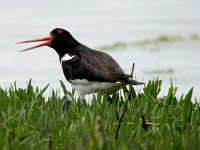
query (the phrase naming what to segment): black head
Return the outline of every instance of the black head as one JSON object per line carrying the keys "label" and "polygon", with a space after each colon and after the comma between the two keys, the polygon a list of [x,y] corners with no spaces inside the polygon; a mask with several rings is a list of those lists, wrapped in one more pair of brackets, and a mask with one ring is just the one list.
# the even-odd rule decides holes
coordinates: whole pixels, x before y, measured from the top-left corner
{"label": "black head", "polygon": [[44,46],[48,46],[54,49],[59,54],[63,52],[64,51],[69,51],[73,49],[73,48],[79,44],[79,42],[75,39],[73,37],[69,32],[63,29],[59,28],[55,28],[50,32],[50,36],[43,38],[41,38],[33,40],[23,41],[16,44],[25,43],[36,42],[43,41],[47,41],[43,43],[33,47],[31,47],[21,51],[21,52]]}
{"label": "black head", "polygon": [[79,42],[75,39],[73,37],[68,31],[60,28],[55,28],[57,29],[53,29],[50,33],[50,35],[52,38],[50,47],[54,48],[58,53],[61,51],[68,51],[72,50],[75,46],[79,44]]}

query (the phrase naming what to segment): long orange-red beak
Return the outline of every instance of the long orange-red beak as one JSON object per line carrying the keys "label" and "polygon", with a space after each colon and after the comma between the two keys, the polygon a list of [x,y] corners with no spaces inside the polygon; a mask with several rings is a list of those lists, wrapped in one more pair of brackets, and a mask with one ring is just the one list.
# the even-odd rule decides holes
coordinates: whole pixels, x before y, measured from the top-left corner
{"label": "long orange-red beak", "polygon": [[49,37],[41,38],[32,40],[24,41],[16,43],[16,44],[27,43],[34,42],[47,41],[43,43],[29,48],[19,51],[22,52],[37,48],[44,46],[49,46],[53,43],[51,43],[52,38],[50,35]]}

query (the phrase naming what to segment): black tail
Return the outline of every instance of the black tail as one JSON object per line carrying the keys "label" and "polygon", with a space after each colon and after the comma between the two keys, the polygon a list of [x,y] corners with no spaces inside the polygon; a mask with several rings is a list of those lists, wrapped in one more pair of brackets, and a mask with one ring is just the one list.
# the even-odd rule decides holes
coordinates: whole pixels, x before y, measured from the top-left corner
{"label": "black tail", "polygon": [[130,80],[130,84],[135,85],[141,85],[146,83],[135,81],[137,80]]}

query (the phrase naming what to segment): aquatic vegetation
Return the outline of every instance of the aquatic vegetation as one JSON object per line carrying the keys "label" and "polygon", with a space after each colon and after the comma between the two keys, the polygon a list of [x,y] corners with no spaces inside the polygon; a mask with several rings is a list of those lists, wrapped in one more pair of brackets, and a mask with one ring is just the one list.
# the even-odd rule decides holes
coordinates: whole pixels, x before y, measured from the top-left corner
{"label": "aquatic vegetation", "polygon": [[97,49],[102,50],[110,50],[117,49],[121,49],[125,48],[128,44],[124,42],[115,42],[114,44],[110,45],[106,45],[98,47]]}
{"label": "aquatic vegetation", "polygon": [[150,38],[139,41],[134,42],[130,43],[128,43],[120,41],[114,43],[110,45],[107,45],[101,46],[95,49],[102,50],[110,50],[121,49],[125,48],[129,46],[139,46],[154,45],[171,44],[171,43],[184,42],[189,41],[200,42],[200,35],[196,34],[192,34],[187,36],[173,35],[162,35],[156,38]]}
{"label": "aquatic vegetation", "polygon": [[137,45],[146,45],[155,44],[159,44],[172,43],[179,42],[187,40],[185,37],[177,35],[172,36],[168,35],[162,35],[154,39],[148,39],[134,43]]}
{"label": "aquatic vegetation", "polygon": [[196,34],[191,34],[189,38],[194,41],[200,41],[200,35]]}
{"label": "aquatic vegetation", "polygon": [[172,68],[167,68],[169,69],[164,70],[166,69],[159,69],[147,71],[144,71],[145,73],[150,74],[171,74],[175,73],[175,70]]}

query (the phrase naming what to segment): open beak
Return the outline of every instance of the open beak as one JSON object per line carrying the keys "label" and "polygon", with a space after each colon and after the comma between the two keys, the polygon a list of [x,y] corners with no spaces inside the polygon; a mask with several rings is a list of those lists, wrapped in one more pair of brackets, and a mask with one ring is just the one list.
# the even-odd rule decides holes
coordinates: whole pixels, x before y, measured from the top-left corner
{"label": "open beak", "polygon": [[52,41],[52,37],[50,36],[48,37],[46,37],[32,40],[24,41],[16,43],[16,44],[27,43],[35,42],[46,41],[46,42],[40,44],[26,49],[19,51],[22,52],[37,48],[44,46],[50,46],[52,44],[51,39]]}

